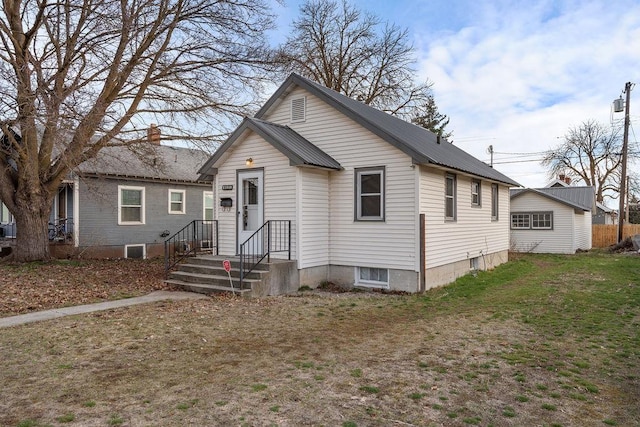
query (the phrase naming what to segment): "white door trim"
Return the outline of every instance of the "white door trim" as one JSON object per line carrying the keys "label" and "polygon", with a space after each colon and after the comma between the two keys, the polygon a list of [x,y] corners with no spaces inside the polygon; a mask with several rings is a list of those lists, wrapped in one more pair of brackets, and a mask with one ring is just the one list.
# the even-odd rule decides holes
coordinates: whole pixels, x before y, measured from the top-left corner
{"label": "white door trim", "polygon": [[237,248],[236,250],[239,254],[241,243],[245,242],[252,234],[264,224],[264,169],[237,170],[237,195],[236,193],[237,207],[236,234]]}

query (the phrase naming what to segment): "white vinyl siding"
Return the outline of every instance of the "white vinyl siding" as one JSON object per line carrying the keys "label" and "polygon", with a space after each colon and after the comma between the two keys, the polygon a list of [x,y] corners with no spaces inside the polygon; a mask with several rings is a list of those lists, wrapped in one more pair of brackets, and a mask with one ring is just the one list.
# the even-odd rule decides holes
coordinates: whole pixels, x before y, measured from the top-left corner
{"label": "white vinyl siding", "polygon": [[136,225],[145,224],[145,187],[119,186],[118,189],[118,225]]}
{"label": "white vinyl siding", "polygon": [[329,172],[324,170],[305,168],[298,168],[298,222],[300,226],[299,255],[299,268],[304,268],[327,265],[329,261],[329,220],[330,216],[329,207]]}
{"label": "white vinyl siding", "polygon": [[[445,220],[445,210],[444,187],[445,171],[424,166],[420,166],[420,212],[426,215],[425,237],[426,241],[426,269],[433,268],[477,257],[486,256],[509,249],[509,204],[508,187],[500,185],[499,197],[499,220],[492,220],[492,213],[490,204],[485,204],[480,207],[471,207],[471,191],[459,191],[457,195],[457,218],[455,222]],[[457,188],[470,188],[472,178],[457,174]],[[429,288],[429,275],[427,271],[426,280]]]}
{"label": "white vinyl siding", "polygon": [[[411,158],[322,101],[297,87],[264,119],[289,126],[339,162],[344,170],[329,172],[330,234],[329,238],[330,264],[348,266],[378,266],[391,269],[406,269],[415,270],[416,266],[416,226],[417,216],[415,178]],[[354,203],[355,185],[354,174],[356,168],[371,167],[385,165],[385,221],[355,221]],[[306,118],[304,122],[290,123],[289,99],[306,95]],[[265,177],[266,189],[270,185]]]}
{"label": "white vinyl siding", "polygon": [[[257,135],[249,132],[247,137],[238,139],[233,148],[229,150],[224,162],[220,166],[215,180],[216,184],[216,197],[232,197],[234,209],[217,209],[220,253],[229,255],[236,253],[236,225],[238,208],[236,197],[236,186],[237,170],[249,170],[263,167],[264,173],[264,221],[271,220],[290,220],[292,233],[291,239],[292,249],[291,257],[295,260],[296,236],[296,168],[289,165],[289,159]],[[253,168],[247,168],[244,161],[248,158],[253,158]],[[234,191],[221,191],[222,185],[233,185]],[[288,256],[286,254],[277,256]]]}
{"label": "white vinyl siding", "polygon": [[[573,208],[545,197],[530,193],[517,196],[511,202],[511,212],[516,213],[553,213],[553,225],[551,229],[541,229],[511,230],[511,239],[514,250],[525,252],[548,253],[574,253],[580,246],[576,241],[576,227],[584,231],[580,233],[591,233],[591,226],[590,221],[585,221],[584,215],[576,214]],[[586,238],[578,238],[577,240],[586,240]],[[590,218],[590,213],[585,214]]]}

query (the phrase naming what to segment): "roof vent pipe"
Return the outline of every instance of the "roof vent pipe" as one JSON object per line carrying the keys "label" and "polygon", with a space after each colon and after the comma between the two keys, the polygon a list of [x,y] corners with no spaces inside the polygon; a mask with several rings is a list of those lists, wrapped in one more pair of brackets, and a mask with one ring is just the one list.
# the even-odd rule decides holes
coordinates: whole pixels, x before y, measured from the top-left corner
{"label": "roof vent pipe", "polygon": [[441,135],[439,132],[437,135],[437,144],[441,144]]}

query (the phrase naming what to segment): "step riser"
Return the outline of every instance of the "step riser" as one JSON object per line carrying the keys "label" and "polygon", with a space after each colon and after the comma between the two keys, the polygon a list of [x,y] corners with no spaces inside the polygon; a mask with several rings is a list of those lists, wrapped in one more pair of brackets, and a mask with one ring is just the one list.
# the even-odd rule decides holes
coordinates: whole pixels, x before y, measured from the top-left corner
{"label": "step riser", "polygon": [[178,285],[182,290],[208,295],[217,294],[233,294],[238,295],[242,297],[249,298],[251,294],[251,289],[246,289],[242,290],[236,289],[232,290],[231,288],[217,289],[211,288],[204,286],[196,284],[182,283]]}
{"label": "step riser", "polygon": [[[230,283],[228,278],[209,277],[205,277],[193,276],[186,274],[180,274],[179,272],[175,272],[169,275],[169,279],[179,280],[191,284],[199,284],[221,286],[230,288]],[[251,283],[256,282],[256,280],[247,279],[249,280],[243,280],[243,288],[247,289],[251,287]],[[240,288],[240,283],[238,279],[232,281],[235,290]]]}
{"label": "step riser", "polygon": [[[223,269],[222,262],[223,260],[214,259],[205,257],[194,257],[188,259],[188,263],[213,267],[218,267]],[[263,271],[269,271],[269,266],[264,259],[263,262],[258,265],[253,269]],[[240,269],[240,264],[239,260],[230,259],[232,269]]]}
{"label": "step riser", "polygon": [[[179,267],[180,271],[191,273],[211,275],[220,276],[226,276],[229,274],[221,267],[210,267],[203,265],[184,264]],[[260,279],[263,275],[269,272],[262,270],[253,271],[248,274],[245,278],[252,279]],[[239,278],[240,274],[239,270],[232,269],[230,272],[232,278]]]}

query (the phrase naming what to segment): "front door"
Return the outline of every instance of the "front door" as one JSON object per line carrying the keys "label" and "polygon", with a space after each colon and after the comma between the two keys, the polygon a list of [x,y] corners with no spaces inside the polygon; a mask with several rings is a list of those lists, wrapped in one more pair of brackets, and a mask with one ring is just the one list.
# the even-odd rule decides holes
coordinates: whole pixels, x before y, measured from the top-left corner
{"label": "front door", "polygon": [[[238,171],[237,196],[238,215],[237,224],[238,247],[236,251],[240,252],[240,245],[252,236],[264,223],[263,216],[263,170]],[[253,242],[250,246],[254,248],[261,248],[261,240]]]}

